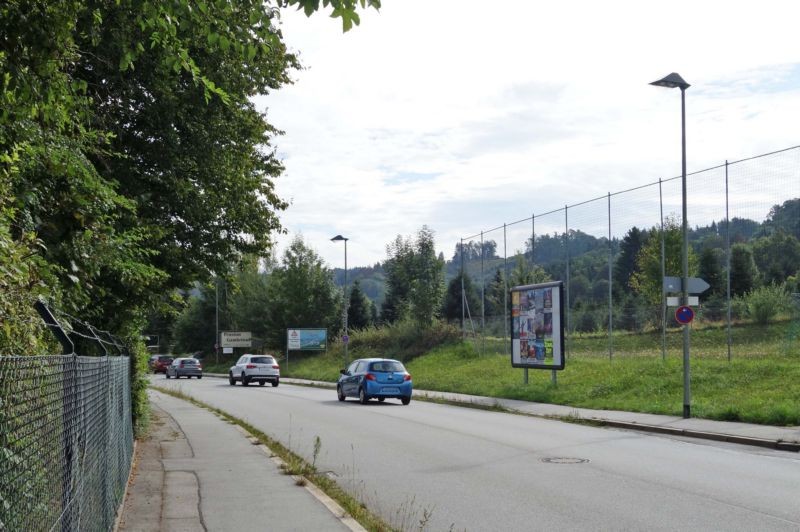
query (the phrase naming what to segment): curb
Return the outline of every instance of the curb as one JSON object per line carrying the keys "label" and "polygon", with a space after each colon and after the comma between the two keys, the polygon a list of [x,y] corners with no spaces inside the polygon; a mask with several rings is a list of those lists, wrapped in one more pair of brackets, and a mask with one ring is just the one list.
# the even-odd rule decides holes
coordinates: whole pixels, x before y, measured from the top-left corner
{"label": "curb", "polygon": [[598,418],[587,418],[592,421],[607,426],[641,431],[702,439],[746,445],[754,446],[792,452],[800,452],[800,443],[780,441],[751,437],[739,436],[721,433],[716,433],[686,429],[681,429],[628,422],[615,421]]}
{"label": "curb", "polygon": [[[318,487],[305,477],[298,475],[291,475],[299,487],[299,481],[303,482],[302,486],[318,501],[324,505],[338,520],[352,532],[368,532],[365,528],[348,513],[334,500],[326,494]],[[284,468],[286,464],[281,458],[275,455],[269,447],[254,436],[244,428],[237,424],[233,426],[252,444],[258,447],[264,454],[269,459],[280,468]]]}

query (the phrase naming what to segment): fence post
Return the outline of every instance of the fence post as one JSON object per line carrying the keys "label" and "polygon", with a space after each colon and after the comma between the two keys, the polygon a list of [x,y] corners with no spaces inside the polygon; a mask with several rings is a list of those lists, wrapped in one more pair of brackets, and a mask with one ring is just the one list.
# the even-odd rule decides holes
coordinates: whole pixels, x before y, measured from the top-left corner
{"label": "fence post", "polygon": [[509,288],[508,277],[507,249],[506,226],[505,222],[503,226],[504,248],[504,322],[504,331],[503,335],[504,345],[503,350],[510,349],[510,342],[507,342],[507,335],[510,328],[508,317],[508,292]]}
{"label": "fence post", "polygon": [[728,170],[729,164],[727,160],[725,162],[725,181],[726,235],[726,258],[727,286],[726,290],[727,310],[727,354],[729,363],[732,359],[731,347],[732,343],[731,330],[731,322],[732,318],[731,313],[731,256],[730,233],[729,206],[729,189]]}
{"label": "fence post", "polygon": [[484,264],[484,240],[483,231],[481,231],[481,354],[483,355],[485,351],[485,338],[486,334],[485,329],[485,287]]}
{"label": "fence post", "polygon": [[76,378],[76,357],[73,343],[52,313],[48,306],[39,300],[33,306],[51,332],[61,344],[63,355],[62,373],[63,377],[62,386],[62,447],[64,458],[62,473],[61,499],[62,511],[60,518],[62,532],[68,532],[77,528],[72,526],[72,501],[74,444],[73,440],[74,428],[72,423],[75,411],[71,404]]}
{"label": "fence post", "polygon": [[663,209],[662,181],[659,177],[659,194],[660,214],[661,236],[661,276],[662,280],[661,284],[662,288],[661,290],[662,330],[662,361],[665,361],[666,355],[666,316],[667,312],[666,299],[666,294],[663,280],[666,275],[665,266],[665,234]]}
{"label": "fence post", "polygon": [[608,346],[609,360],[612,360],[613,356],[613,278],[612,273],[613,253],[611,223],[611,195],[609,191],[607,198],[608,228],[608,276],[609,284],[608,299],[609,303],[608,310]]}
{"label": "fence post", "polygon": [[[565,246],[566,270],[566,313],[567,337],[569,337],[571,333],[570,320],[571,315],[570,310],[570,266],[569,243],[568,205],[565,205],[565,232],[564,236]],[[566,345],[566,338],[565,343]]]}
{"label": "fence post", "polygon": [[459,250],[460,254],[461,286],[461,308],[462,312],[461,317],[462,341],[466,340],[465,317],[465,304],[466,296],[465,292],[464,271],[464,258],[463,237],[460,241],[460,246]]}

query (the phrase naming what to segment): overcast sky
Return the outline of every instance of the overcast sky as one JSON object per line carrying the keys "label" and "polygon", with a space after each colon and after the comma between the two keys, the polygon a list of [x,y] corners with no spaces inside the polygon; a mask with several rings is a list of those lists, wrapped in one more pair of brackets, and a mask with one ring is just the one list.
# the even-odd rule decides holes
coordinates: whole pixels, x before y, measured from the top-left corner
{"label": "overcast sky", "polygon": [[676,71],[692,86],[687,91],[688,171],[800,144],[800,48],[797,37],[800,1],[573,1],[385,0],[380,12],[364,12],[361,25],[343,35],[340,22],[320,13],[308,18],[295,11],[284,11],[282,29],[289,48],[298,53],[306,70],[296,73],[296,83],[257,100],[273,125],[287,132],[275,141],[287,171],[275,182],[279,195],[291,203],[281,218],[290,235],[279,237],[279,251],[298,232],[333,267],[343,267],[343,246],[329,241],[336,233],[348,237],[348,267],[365,266],[386,259],[385,246],[398,235],[413,235],[425,224],[436,232],[437,249],[450,258],[459,239],[539,213],[680,174],[680,91],[653,87],[648,83]]}

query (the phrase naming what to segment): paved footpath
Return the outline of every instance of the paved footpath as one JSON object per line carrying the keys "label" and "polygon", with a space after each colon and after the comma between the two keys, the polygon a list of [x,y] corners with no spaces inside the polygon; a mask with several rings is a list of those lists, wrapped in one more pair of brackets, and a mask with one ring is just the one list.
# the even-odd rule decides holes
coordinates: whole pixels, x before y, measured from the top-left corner
{"label": "paved footpath", "polygon": [[118,527],[119,531],[238,531],[336,531],[363,530],[358,523],[345,515],[344,511],[312,485],[298,486],[293,477],[283,473],[267,448],[249,439],[243,431],[206,410],[179,399],[149,390],[153,415],[149,437],[138,443],[134,469]]}

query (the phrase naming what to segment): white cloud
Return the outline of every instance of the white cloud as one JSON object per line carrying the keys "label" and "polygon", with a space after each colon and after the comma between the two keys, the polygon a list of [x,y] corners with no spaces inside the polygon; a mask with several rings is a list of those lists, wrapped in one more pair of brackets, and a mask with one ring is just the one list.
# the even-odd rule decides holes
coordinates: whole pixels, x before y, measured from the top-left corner
{"label": "white cloud", "polygon": [[360,26],[342,35],[340,23],[321,14],[308,18],[297,12],[284,13],[283,36],[308,69],[296,74],[296,83],[258,100],[258,105],[269,109],[269,121],[287,133],[276,141],[288,172],[277,181],[277,193],[293,202],[281,219],[290,232],[301,232],[332,266],[342,266],[342,250],[328,240],[337,233],[348,235],[348,265],[369,265],[385,258],[385,245],[398,234],[414,234],[424,223],[436,230],[439,249],[449,256],[459,238],[542,212],[680,174],[680,93],[648,86],[649,82],[677,70],[693,86],[686,92],[689,171],[797,144],[796,125],[800,120],[800,53],[794,38],[800,6],[790,2],[713,2],[679,1],[661,5],[638,1],[505,2],[491,5],[477,0],[385,0],[381,13],[366,12]]}

